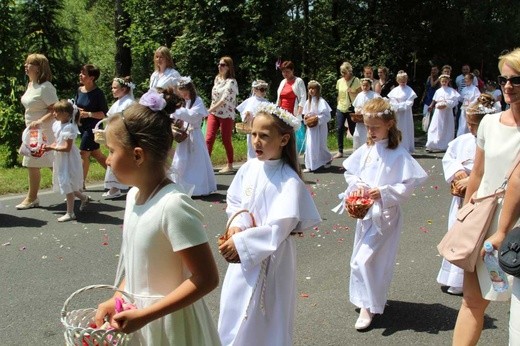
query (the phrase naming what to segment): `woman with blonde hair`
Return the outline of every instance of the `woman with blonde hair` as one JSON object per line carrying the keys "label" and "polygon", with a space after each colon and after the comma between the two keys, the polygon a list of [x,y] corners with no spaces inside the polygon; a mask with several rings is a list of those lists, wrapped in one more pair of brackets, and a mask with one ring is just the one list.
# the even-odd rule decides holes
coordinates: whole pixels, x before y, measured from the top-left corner
{"label": "woman with blonde hair", "polygon": [[[520,81],[520,47],[510,53],[500,56],[498,66],[500,73],[498,80],[503,92],[505,102],[511,106],[508,110],[494,114],[487,114],[480,124],[477,135],[477,146],[474,163],[466,191],[464,203],[467,203],[474,192],[477,191],[477,198],[491,194],[503,183],[504,177],[516,158],[520,147]],[[474,272],[464,272],[462,305],[459,311],[454,331],[453,345],[477,345],[483,328],[485,311],[490,301],[503,301],[511,298],[511,290],[501,293],[494,291],[489,274],[482,260],[478,260]],[[499,217],[504,218],[511,216],[501,212],[503,204],[499,203],[486,237],[495,249],[499,248],[505,236],[505,230],[499,226]],[[520,288],[516,279],[513,285],[514,296],[510,318],[510,345],[518,345],[520,341],[520,333],[518,326],[518,300]]]}
{"label": "woman with blonde hair", "polygon": [[166,46],[161,46],[155,51],[154,56],[154,62],[155,70],[150,78],[150,83],[149,88],[163,88],[174,87],[178,84],[178,79],[181,77],[178,71],[174,67],[174,62],[170,51]]}
{"label": "woman with blonde hair", "polygon": [[[47,138],[48,143],[53,143],[55,139],[52,128],[54,122],[53,111],[53,106],[58,100],[55,87],[51,84],[52,76],[48,60],[43,54],[30,54],[27,58],[25,64],[25,72],[29,79],[26,91],[22,97],[21,101],[25,108],[25,125],[30,128],[41,128],[44,136]],[[44,155],[42,158],[24,156],[22,165],[28,169],[29,190],[26,197],[20,204],[16,205],[16,209],[27,209],[39,206],[38,192],[40,187],[41,177],[40,168],[45,167],[52,168],[53,162],[53,155]]]}

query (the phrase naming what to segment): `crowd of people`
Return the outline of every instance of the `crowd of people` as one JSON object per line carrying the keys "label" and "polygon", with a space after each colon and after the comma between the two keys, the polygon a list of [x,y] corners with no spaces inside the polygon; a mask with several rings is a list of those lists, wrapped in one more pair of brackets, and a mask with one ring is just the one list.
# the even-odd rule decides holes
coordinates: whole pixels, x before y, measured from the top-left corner
{"label": "crowd of people", "polygon": [[[108,322],[114,328],[133,335],[142,345],[291,345],[296,301],[296,247],[294,236],[321,223],[320,216],[301,174],[329,168],[333,160],[344,157],[347,130],[353,138],[353,152],[343,161],[346,188],[335,211],[351,211],[359,200],[367,201],[366,214],[358,216],[350,265],[349,301],[361,310],[354,326],[358,331],[369,328],[375,315],[384,313],[404,218],[400,206],[428,176],[412,155],[416,149],[412,108],[417,95],[408,84],[408,74],[400,69],[393,80],[387,67],[379,66],[375,80],[373,67],[364,65],[363,76],[355,77],[351,63],[343,62],[337,82],[336,125],[338,152],[333,156],[326,145],[332,108],[322,96],[320,81],[312,80],[307,83],[295,75],[295,66],[290,60],[279,64],[283,78],[277,89],[276,104],[267,100],[268,83],[260,78],[252,82],[250,97],[237,106],[238,89],[232,57],[220,57],[208,109],[204,104],[191,78],[177,72],[169,49],[161,46],[154,54],[155,70],[150,78],[149,90],[136,100],[133,93],[135,86],[130,76],[114,77],[111,87],[115,102],[109,108],[104,94],[96,84],[101,72],[95,65],[85,64],[79,72],[80,85],[73,100],[58,99],[47,58],[40,54],[29,54],[24,67],[30,82],[22,99],[27,129],[37,129],[43,155],[25,155],[22,164],[28,168],[29,190],[26,197],[16,208],[22,210],[39,206],[40,168],[52,167],[55,190],[66,196],[66,213],[58,219],[59,223],[76,219],[73,200],[80,199],[80,212],[92,202],[84,189],[91,156],[106,169],[104,198],[118,198],[127,193],[124,220],[122,254],[116,276],[120,288],[134,296],[138,310],[116,311],[115,298],[99,304],[95,320],[98,327]],[[494,83],[481,81],[478,72],[465,65],[453,84],[450,66],[432,66],[421,98],[427,135],[426,152],[444,152],[443,165],[446,181],[465,194],[452,197],[448,229],[458,210],[475,191],[480,197],[496,190],[520,147],[520,48],[499,57],[500,91]],[[444,260],[437,279],[452,294],[463,294],[462,303],[454,330],[453,345],[474,345],[479,341],[485,310],[491,300],[511,300],[510,345],[520,344],[520,282],[515,277],[511,290],[500,294],[494,292],[483,262],[478,260],[475,272],[466,272]],[[203,218],[190,196],[206,196],[218,190],[210,154],[220,129],[228,163],[219,172],[236,174],[227,192],[227,230],[217,250],[229,263],[222,288],[218,326],[214,324],[203,297],[218,285],[219,275],[202,222]],[[501,214],[497,213],[486,236],[496,250],[520,215],[518,194],[507,191]],[[247,162],[235,170],[232,137],[238,110],[247,133]],[[518,191],[520,171],[512,174],[510,191]],[[107,145],[108,157],[100,150],[100,143]],[[299,155],[304,154],[302,171]],[[206,120],[206,134],[201,130]],[[79,149],[74,143],[79,135]]]}

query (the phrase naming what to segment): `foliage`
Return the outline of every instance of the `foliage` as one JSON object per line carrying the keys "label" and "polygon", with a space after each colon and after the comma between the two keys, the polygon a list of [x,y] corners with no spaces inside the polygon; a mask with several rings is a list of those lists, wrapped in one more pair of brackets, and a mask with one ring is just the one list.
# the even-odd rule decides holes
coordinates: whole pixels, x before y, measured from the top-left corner
{"label": "foliage", "polygon": [[21,141],[21,137],[24,127],[24,121],[21,108],[17,103],[8,103],[0,99],[0,142],[4,143],[5,157],[3,164],[4,167],[14,167],[17,163],[18,151]]}

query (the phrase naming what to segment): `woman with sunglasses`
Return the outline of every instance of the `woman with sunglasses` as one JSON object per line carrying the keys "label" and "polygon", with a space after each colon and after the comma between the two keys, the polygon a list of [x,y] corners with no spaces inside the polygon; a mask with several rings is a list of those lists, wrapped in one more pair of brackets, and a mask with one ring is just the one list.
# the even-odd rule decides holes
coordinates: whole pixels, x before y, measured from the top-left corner
{"label": "woman with sunglasses", "polygon": [[[503,91],[505,102],[511,106],[508,110],[494,114],[487,114],[480,124],[477,135],[477,145],[473,168],[466,191],[464,203],[467,203],[474,192],[477,191],[477,197],[485,196],[493,193],[503,182],[504,177],[517,156],[520,143],[520,47],[510,53],[500,56],[498,65],[501,75],[498,79]],[[494,291],[489,274],[482,260],[478,260],[475,272],[464,272],[462,305],[459,311],[454,331],[453,345],[476,345],[479,339],[483,328],[485,310],[491,301],[501,301],[511,299],[511,290],[501,293]],[[511,304],[510,325],[510,345],[518,345],[520,341],[520,331],[518,327],[520,287],[516,278],[512,288],[514,297]],[[500,203],[488,231],[487,240],[492,243],[495,249],[499,248],[505,236],[503,232],[497,232],[498,220],[502,210],[502,204]]]}
{"label": "woman with sunglasses", "polygon": [[[257,79],[252,84],[252,91],[251,96],[242,102],[237,108],[241,115],[242,122],[246,123],[246,128],[250,130],[252,125],[252,121],[256,110],[260,104],[266,102],[270,102],[265,98],[268,88],[268,83],[263,80]],[[256,153],[251,141],[251,136],[248,132],[247,136],[247,158],[248,160],[252,159],[256,157]]]}
{"label": "woman with sunglasses", "polygon": [[233,171],[233,156],[232,135],[234,127],[234,123],[236,103],[236,99],[238,92],[238,86],[235,77],[234,67],[232,58],[228,56],[224,56],[219,60],[218,67],[218,73],[214,81],[214,85],[212,89],[212,99],[211,104],[208,110],[209,113],[207,122],[206,137],[206,143],[210,157],[219,127],[220,128],[222,141],[226,152],[227,160],[227,165],[218,172],[221,173],[228,173]]}

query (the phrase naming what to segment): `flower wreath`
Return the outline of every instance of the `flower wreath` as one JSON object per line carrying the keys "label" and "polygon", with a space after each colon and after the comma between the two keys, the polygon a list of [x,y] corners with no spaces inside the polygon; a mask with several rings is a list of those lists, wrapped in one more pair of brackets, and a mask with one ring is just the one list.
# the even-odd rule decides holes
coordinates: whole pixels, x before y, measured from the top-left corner
{"label": "flower wreath", "polygon": [[469,114],[480,115],[484,115],[489,114],[496,113],[496,110],[493,108],[488,108],[481,104],[479,104],[476,109],[474,108],[470,108],[466,110],[466,113]]}
{"label": "flower wreath", "polygon": [[130,88],[132,90],[134,90],[136,86],[135,85],[133,82],[128,82],[126,81],[122,78],[117,77],[113,79],[115,81],[122,86]]}
{"label": "flower wreath", "polygon": [[394,110],[390,107],[381,112],[374,113],[366,112],[362,110],[361,113],[363,116],[374,117],[381,117],[384,115],[388,115],[392,113],[393,111]]}
{"label": "flower wreath", "polygon": [[190,76],[183,76],[178,79],[178,87],[181,88],[186,88],[186,86],[190,83],[192,83],[192,80]]}
{"label": "flower wreath", "polygon": [[292,127],[295,131],[299,129],[301,125],[301,116],[295,116],[291,113],[280,107],[279,107],[272,103],[261,103],[259,107],[256,109],[255,114],[260,113],[258,112],[263,112],[277,116],[279,118],[288,125]]}

